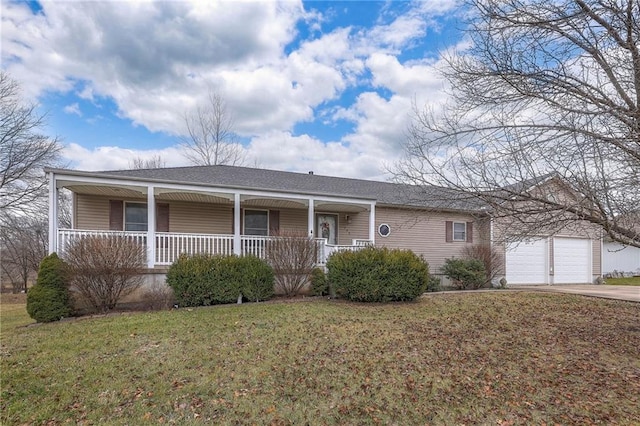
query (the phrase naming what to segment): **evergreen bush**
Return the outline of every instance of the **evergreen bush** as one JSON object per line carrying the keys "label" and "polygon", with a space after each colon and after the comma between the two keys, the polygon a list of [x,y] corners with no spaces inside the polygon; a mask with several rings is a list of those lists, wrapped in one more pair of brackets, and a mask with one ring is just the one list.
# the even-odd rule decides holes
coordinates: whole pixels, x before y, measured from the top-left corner
{"label": "evergreen bush", "polygon": [[409,250],[405,250],[369,247],[356,251],[345,251],[332,254],[327,263],[328,279],[338,295],[353,301],[372,302],[407,301],[416,299],[426,290],[429,274],[428,264],[421,258]]}
{"label": "evergreen bush", "polygon": [[452,280],[453,286],[461,290],[470,289],[477,289],[483,287],[486,282],[486,270],[482,261],[478,259],[465,259],[451,258],[445,260],[445,264],[441,268],[442,273]]}
{"label": "evergreen bush", "polygon": [[329,287],[327,278],[326,274],[322,268],[313,268],[311,275],[311,284],[312,288],[311,291],[312,295],[320,296],[324,296],[329,294]]}
{"label": "evergreen bush", "polygon": [[183,255],[170,266],[167,275],[167,284],[173,289],[175,298],[179,306],[203,306],[235,302],[240,294],[252,301],[265,300],[272,297],[274,284],[273,271],[267,263],[253,256],[240,257],[234,256],[223,256],[197,255],[191,256]]}
{"label": "evergreen bush", "polygon": [[68,288],[68,268],[64,261],[58,257],[56,253],[52,253],[44,258],[41,262],[37,278],[36,285],[30,289],[27,294],[27,311],[30,316],[38,322],[50,322],[71,316],[72,311],[71,306]]}

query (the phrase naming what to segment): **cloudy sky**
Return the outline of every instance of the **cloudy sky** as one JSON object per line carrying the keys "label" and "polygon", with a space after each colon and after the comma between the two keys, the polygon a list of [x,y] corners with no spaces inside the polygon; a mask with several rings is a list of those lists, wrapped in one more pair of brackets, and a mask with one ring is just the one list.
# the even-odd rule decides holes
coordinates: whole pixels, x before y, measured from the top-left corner
{"label": "cloudy sky", "polygon": [[84,170],[127,169],[133,157],[146,158],[160,155],[169,167],[188,164],[178,147],[180,135],[184,134],[184,114],[204,101],[209,90],[219,93],[226,101],[228,112],[235,116],[235,129],[245,149],[248,164],[273,169],[305,172],[313,169],[316,174],[375,179],[387,179],[387,169],[400,156],[413,102],[421,106],[444,102],[446,83],[439,78],[440,54],[447,49],[464,48],[465,42],[456,0],[393,1],[382,2],[352,1],[93,1],[10,2],[2,0],[1,66],[21,83],[24,98],[38,103],[48,115],[48,133],[59,136],[65,144],[64,159],[73,168]]}

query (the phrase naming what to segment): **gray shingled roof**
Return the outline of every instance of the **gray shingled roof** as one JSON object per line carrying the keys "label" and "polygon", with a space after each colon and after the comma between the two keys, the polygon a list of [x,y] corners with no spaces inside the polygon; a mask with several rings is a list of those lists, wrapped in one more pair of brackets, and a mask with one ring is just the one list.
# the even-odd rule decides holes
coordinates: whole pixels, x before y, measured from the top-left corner
{"label": "gray shingled roof", "polygon": [[104,171],[91,173],[100,176],[124,177],[131,178],[176,183],[206,185],[239,188],[250,188],[260,190],[357,198],[373,200],[380,204],[429,208],[443,210],[454,210],[477,211],[482,210],[482,204],[476,199],[449,189],[435,186],[421,187],[411,185],[356,179],[325,176],[314,174],[288,172],[272,170],[219,165],[215,166],[200,166],[131,170]]}

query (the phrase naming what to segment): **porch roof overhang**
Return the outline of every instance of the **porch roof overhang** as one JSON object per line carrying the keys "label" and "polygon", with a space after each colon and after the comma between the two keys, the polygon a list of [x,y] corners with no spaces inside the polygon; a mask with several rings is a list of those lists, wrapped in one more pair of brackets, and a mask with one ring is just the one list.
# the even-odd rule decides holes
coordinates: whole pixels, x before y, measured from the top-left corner
{"label": "porch roof overhang", "polygon": [[46,168],[45,172],[53,176],[57,188],[65,188],[77,193],[123,198],[147,198],[148,188],[153,187],[157,200],[212,203],[233,205],[235,195],[239,193],[242,206],[269,208],[308,208],[310,199],[314,200],[315,209],[339,212],[350,213],[369,211],[376,203],[376,199],[354,197],[336,196],[314,192],[279,191],[273,191],[242,186],[219,186],[194,182],[174,182],[158,179],[143,179],[132,177],[111,176],[107,175],[73,170]]}

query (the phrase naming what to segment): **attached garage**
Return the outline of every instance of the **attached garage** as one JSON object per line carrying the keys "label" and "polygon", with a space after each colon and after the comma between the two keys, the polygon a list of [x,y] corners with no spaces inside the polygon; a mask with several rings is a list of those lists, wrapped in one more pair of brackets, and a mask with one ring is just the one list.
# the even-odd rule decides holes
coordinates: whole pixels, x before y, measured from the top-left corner
{"label": "attached garage", "polygon": [[517,243],[512,243],[507,246],[506,257],[506,277],[508,285],[544,284],[548,282],[548,240],[546,239],[521,241]]}
{"label": "attached garage", "polygon": [[592,253],[591,241],[588,239],[572,238],[554,237],[553,242],[554,277],[553,284],[574,284],[591,283],[592,279],[592,267],[591,263]]}

